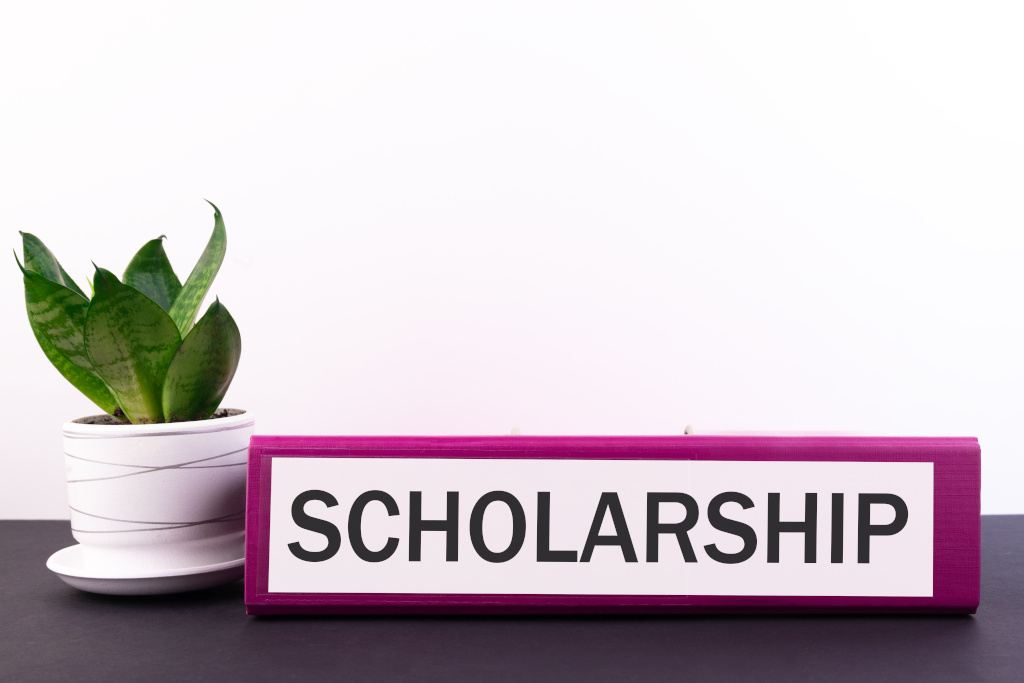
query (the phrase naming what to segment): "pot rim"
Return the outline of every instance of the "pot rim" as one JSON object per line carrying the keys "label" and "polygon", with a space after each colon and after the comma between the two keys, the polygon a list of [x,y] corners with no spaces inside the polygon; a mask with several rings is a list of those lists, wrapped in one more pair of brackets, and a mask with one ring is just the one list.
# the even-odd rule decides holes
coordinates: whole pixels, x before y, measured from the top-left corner
{"label": "pot rim", "polygon": [[236,414],[220,418],[171,423],[106,425],[100,424],[86,424],[76,421],[98,416],[84,416],[64,423],[62,430],[64,436],[70,438],[119,438],[128,437],[185,435],[221,432],[252,427],[254,423],[253,412],[242,410]]}

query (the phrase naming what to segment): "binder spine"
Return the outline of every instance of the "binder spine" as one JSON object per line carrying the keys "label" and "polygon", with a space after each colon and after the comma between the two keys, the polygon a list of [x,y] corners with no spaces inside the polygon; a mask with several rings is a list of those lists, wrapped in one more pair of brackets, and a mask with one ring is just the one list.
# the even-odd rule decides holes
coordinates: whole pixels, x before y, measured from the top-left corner
{"label": "binder spine", "polygon": [[[761,437],[739,436],[618,437],[326,437],[254,436],[250,442],[247,497],[245,602],[249,614],[475,614],[806,613],[975,613],[980,600],[980,449],[976,438],[876,437]],[[580,462],[633,461],[708,463],[930,463],[933,469],[932,572],[931,595],[659,595],[482,593],[338,592],[270,591],[270,514],[275,463],[293,459],[346,458],[451,461],[571,460]],[[816,550],[825,562],[834,548],[823,547]],[[837,523],[822,516],[819,524]]]}

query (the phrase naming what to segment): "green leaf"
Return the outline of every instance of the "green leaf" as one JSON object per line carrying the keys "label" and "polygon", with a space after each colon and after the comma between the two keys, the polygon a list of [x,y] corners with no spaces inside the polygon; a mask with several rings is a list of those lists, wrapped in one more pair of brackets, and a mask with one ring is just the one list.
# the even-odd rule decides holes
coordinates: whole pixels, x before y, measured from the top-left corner
{"label": "green leaf", "polygon": [[36,272],[51,281],[62,285],[87,298],[83,291],[64,270],[56,258],[43,242],[32,234],[21,232],[23,240],[23,249],[25,264],[24,269]]}
{"label": "green leaf", "polygon": [[146,243],[135,255],[125,271],[123,278],[123,283],[137,289],[161,306],[164,311],[170,311],[173,304],[182,288],[181,284],[173,270],[162,245],[162,241],[166,237],[162,236]]}
{"label": "green leaf", "polygon": [[163,408],[165,421],[172,422],[205,419],[214,413],[225,395],[237,368],[241,350],[241,338],[238,328],[226,308],[217,299],[184,339],[171,362],[163,388]]}
{"label": "green leaf", "polygon": [[117,402],[102,380],[96,375],[85,349],[83,333],[89,302],[78,293],[36,272],[21,267],[24,277],[26,305],[31,327],[38,342],[48,359],[67,380],[104,411],[112,415],[117,407]]}
{"label": "green leaf", "polygon": [[95,295],[87,312],[84,330],[85,348],[96,372],[108,386],[125,414],[132,423],[141,424],[163,421],[161,402],[162,389],[168,366],[182,340],[171,317],[157,304],[139,291],[122,283],[109,271],[97,267],[94,279]]}
{"label": "green leaf", "polygon": [[220,211],[213,203],[209,202],[215,211],[215,226],[210,239],[202,255],[187,279],[169,312],[180,333],[184,336],[192,326],[199,309],[222,263],[226,249],[226,232]]}

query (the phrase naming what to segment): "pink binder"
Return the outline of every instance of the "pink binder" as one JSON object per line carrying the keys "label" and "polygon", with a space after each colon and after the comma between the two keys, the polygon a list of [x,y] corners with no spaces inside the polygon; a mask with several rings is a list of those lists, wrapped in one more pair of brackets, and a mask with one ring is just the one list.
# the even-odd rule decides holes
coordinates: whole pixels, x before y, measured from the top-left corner
{"label": "pink binder", "polygon": [[348,613],[594,613],[865,612],[975,613],[980,595],[980,449],[976,438],[693,436],[655,437],[443,437],[253,436],[249,450],[246,526],[245,602],[248,614]]}

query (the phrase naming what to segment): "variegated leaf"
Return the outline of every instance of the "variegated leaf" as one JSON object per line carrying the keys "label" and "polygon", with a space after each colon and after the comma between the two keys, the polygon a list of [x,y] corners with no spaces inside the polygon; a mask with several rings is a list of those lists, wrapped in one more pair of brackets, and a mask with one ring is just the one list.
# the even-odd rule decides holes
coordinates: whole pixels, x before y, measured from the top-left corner
{"label": "variegated leaf", "polygon": [[95,294],[87,312],[84,331],[85,347],[96,372],[109,387],[121,408],[132,423],[141,424],[164,421],[161,403],[162,390],[168,367],[182,339],[171,317],[157,304],[139,291],[122,283],[109,271],[97,267],[93,283]]}
{"label": "variegated leaf", "polygon": [[233,319],[225,307],[217,299],[181,343],[169,367],[163,389],[163,407],[165,421],[170,422],[204,419],[212,415],[222,400],[236,371],[241,351],[241,340],[239,331]]}
{"label": "variegated leaf", "polygon": [[66,272],[53,254],[40,239],[29,233],[21,232],[23,243],[23,251],[25,262],[25,269],[36,272],[51,281],[62,285],[87,298],[83,291]]}
{"label": "variegated leaf", "polygon": [[226,249],[226,233],[222,216],[219,210],[213,203],[209,202],[215,211],[215,226],[210,239],[202,255],[187,279],[169,312],[181,335],[186,335],[193,324],[200,307],[222,263]]}
{"label": "variegated leaf", "polygon": [[123,278],[124,283],[137,289],[161,306],[164,311],[169,311],[181,290],[182,286],[172,268],[162,244],[164,236],[146,243],[136,254],[126,269]]}
{"label": "variegated leaf", "polygon": [[29,321],[36,339],[48,359],[67,380],[107,413],[113,414],[117,407],[117,402],[105,384],[96,374],[86,353],[83,334],[89,302],[77,292],[34,271],[23,268],[26,304]]}

